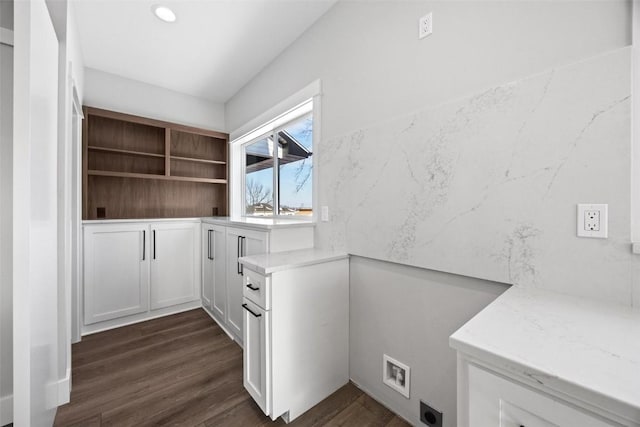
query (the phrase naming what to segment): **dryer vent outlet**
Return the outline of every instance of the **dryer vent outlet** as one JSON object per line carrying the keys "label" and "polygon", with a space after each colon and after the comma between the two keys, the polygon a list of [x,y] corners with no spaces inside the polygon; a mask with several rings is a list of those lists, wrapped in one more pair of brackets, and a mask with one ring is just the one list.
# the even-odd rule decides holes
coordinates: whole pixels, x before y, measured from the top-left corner
{"label": "dryer vent outlet", "polygon": [[421,422],[425,424],[430,427],[443,427],[443,413],[435,409],[426,403],[421,400],[420,403],[420,416]]}

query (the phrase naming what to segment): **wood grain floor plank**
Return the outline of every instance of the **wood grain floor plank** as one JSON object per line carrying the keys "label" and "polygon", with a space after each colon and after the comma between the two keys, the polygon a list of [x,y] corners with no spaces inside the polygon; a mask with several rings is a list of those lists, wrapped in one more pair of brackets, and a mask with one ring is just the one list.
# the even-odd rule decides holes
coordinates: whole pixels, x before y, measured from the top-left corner
{"label": "wood grain floor plank", "polygon": [[323,426],[343,410],[363,395],[363,392],[351,383],[342,387],[324,400],[293,421],[290,425],[297,427],[314,427]]}
{"label": "wood grain floor plank", "polygon": [[207,314],[199,310],[191,310],[185,312],[159,318],[127,326],[89,335],[83,337],[81,342],[73,345],[74,352],[73,356],[80,355],[85,351],[89,351],[108,347],[115,342],[125,342],[141,336],[153,334],[154,332],[177,326],[197,320],[208,318]]}
{"label": "wood grain floor plank", "polygon": [[191,403],[190,400],[196,395],[203,393],[209,394],[218,387],[224,387],[224,393],[228,395],[230,390],[238,389],[242,386],[238,378],[242,376],[242,359],[234,358],[226,363],[218,363],[217,369],[210,369],[195,377],[185,381],[163,387],[138,399],[126,403],[115,409],[103,412],[103,425],[124,426],[147,425],[155,424],[154,418],[162,419],[176,408]]}
{"label": "wood grain floor plank", "polygon": [[110,381],[118,381],[122,377],[127,377],[136,373],[156,367],[161,368],[167,363],[177,360],[188,360],[189,355],[203,349],[211,348],[211,344],[218,345],[228,342],[226,336],[204,328],[204,330],[194,331],[184,336],[151,346],[142,347],[122,354],[97,361],[91,364],[79,367],[73,370],[73,380],[82,386],[91,387],[94,382],[104,384]]}
{"label": "wood grain floor plank", "polygon": [[120,384],[115,383],[107,387],[98,384],[88,389],[84,389],[80,392],[73,389],[71,399],[72,405],[65,405],[59,409],[59,419],[61,414],[68,418],[72,416],[81,417],[96,411],[105,412],[133,402],[142,397],[147,396],[157,390],[165,390],[168,384],[178,384],[182,382],[190,383],[194,377],[200,376],[210,371],[213,363],[221,363],[228,360],[234,361],[242,357],[241,349],[228,339],[224,345],[216,348],[205,348],[200,352],[191,354],[186,364],[184,360],[177,359],[170,364],[143,371],[132,378],[125,377],[120,379]]}
{"label": "wood grain floor plank", "polygon": [[[54,425],[67,427],[138,426],[186,426],[190,427],[235,426],[285,426],[282,418],[275,421],[264,415],[243,387],[242,374],[242,351],[202,309],[198,309],[84,337],[82,342],[73,345],[72,391],[70,403],[59,408]],[[350,382],[291,423],[294,427],[339,426],[362,426],[401,427],[409,425],[365,394]]]}
{"label": "wood grain floor plank", "polygon": [[393,413],[365,394],[364,394],[329,421],[326,425],[331,427],[344,426],[383,427],[394,417]]}
{"label": "wood grain floor plank", "polygon": [[74,366],[80,367],[94,363],[97,360],[101,360],[115,355],[124,354],[139,348],[148,346],[158,342],[171,340],[179,337],[192,331],[199,331],[211,324],[212,320],[203,318],[162,330],[147,334],[143,333],[125,340],[114,340],[106,337],[104,341],[109,340],[114,344],[108,346],[98,345],[86,345],[82,352],[77,351],[73,358]]}
{"label": "wood grain floor plank", "polygon": [[410,427],[410,424],[408,423],[403,419],[395,415],[386,425],[385,427]]}

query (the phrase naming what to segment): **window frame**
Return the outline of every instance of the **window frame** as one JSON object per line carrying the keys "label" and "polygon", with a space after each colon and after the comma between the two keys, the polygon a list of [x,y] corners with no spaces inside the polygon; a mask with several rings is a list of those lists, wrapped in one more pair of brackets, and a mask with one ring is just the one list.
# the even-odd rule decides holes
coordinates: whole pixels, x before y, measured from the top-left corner
{"label": "window frame", "polygon": [[[317,187],[318,164],[316,147],[319,140],[320,115],[319,110],[319,94],[318,94],[259,126],[230,142],[231,148],[230,200],[231,217],[240,217],[278,219],[317,221],[318,210],[317,205],[318,196]],[[312,145],[311,204],[312,216],[280,215],[280,198],[278,186],[279,166],[278,157],[274,155],[273,192],[273,214],[268,216],[247,214],[246,209],[246,154],[245,149],[248,145],[269,137],[273,137],[279,132],[309,116],[312,118]]]}

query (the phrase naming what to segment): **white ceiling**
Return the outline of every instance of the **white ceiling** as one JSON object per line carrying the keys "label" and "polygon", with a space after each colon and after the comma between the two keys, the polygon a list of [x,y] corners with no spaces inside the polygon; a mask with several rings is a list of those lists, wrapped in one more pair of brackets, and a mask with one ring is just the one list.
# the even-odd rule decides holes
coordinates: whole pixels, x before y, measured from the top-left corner
{"label": "white ceiling", "polygon": [[[179,1],[147,0],[75,0],[74,5],[85,66],[220,103],[224,103],[307,29],[334,4],[336,0],[183,0]],[[168,6],[177,14],[177,21],[170,24],[162,22],[153,15],[151,9],[156,3]]]}

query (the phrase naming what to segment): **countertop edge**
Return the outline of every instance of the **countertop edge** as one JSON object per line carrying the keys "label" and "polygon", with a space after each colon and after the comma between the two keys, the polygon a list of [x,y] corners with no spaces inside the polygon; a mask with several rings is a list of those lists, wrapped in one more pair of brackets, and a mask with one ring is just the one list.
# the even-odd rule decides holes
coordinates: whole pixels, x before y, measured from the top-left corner
{"label": "countertop edge", "polygon": [[[264,275],[270,274],[281,271],[315,265],[349,258],[349,254],[341,252],[333,254],[327,254],[323,253],[316,258],[314,258],[271,266],[266,266],[262,263],[256,262],[255,258],[256,256],[239,257],[239,262],[249,269],[250,269]],[[258,256],[278,255],[278,253],[269,254],[260,255]],[[301,249],[300,251],[308,251],[308,249]],[[297,251],[290,251],[293,252],[299,252]]]}
{"label": "countertop edge", "polygon": [[286,220],[273,224],[262,224],[248,223],[241,220],[237,220],[224,217],[219,219],[210,217],[186,217],[184,218],[146,218],[142,219],[138,218],[130,219],[107,219],[85,220],[81,221],[83,226],[110,224],[123,224],[177,222],[196,222],[208,224],[234,227],[257,230],[265,230],[291,228],[296,228],[315,227],[317,223],[309,221],[293,221],[287,224]]}

